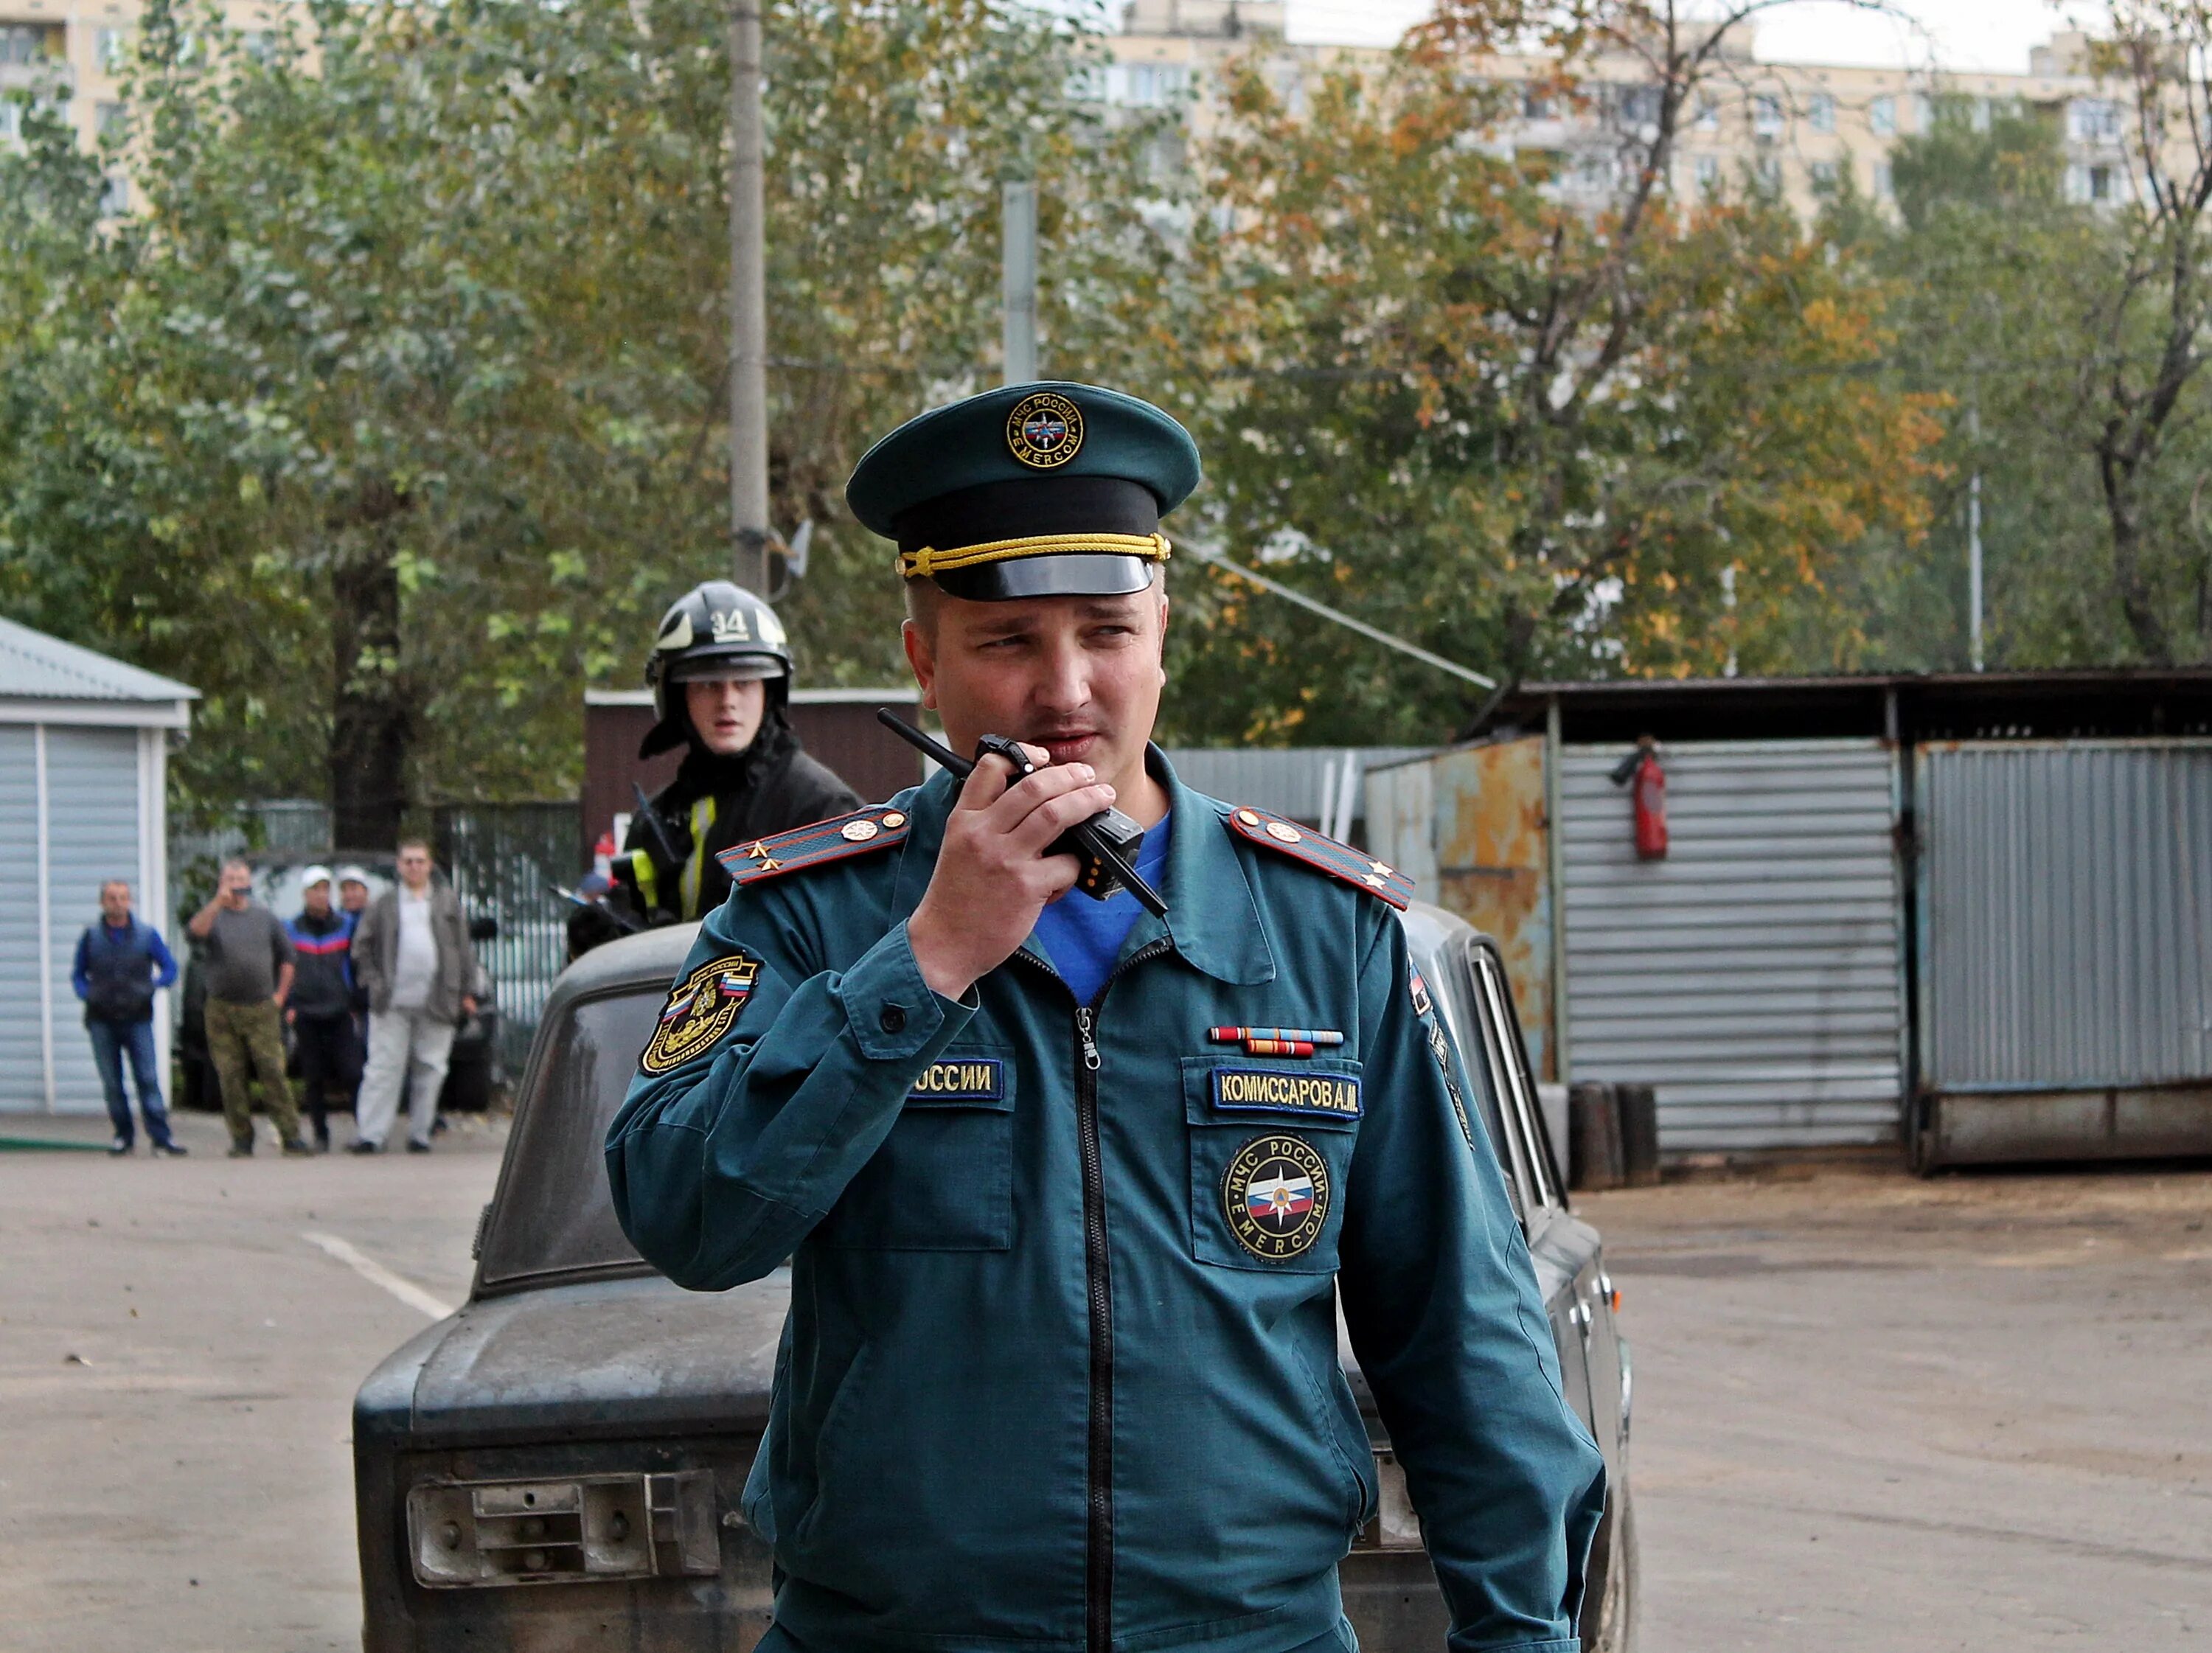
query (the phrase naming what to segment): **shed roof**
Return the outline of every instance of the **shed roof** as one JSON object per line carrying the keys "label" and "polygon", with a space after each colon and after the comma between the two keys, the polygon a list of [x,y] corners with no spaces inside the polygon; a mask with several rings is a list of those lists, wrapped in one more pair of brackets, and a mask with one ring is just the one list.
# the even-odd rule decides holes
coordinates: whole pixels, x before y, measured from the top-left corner
{"label": "shed roof", "polygon": [[198,698],[198,692],[189,686],[49,635],[15,622],[0,617],[0,699],[114,702],[136,705],[167,705]]}
{"label": "shed roof", "polygon": [[1630,741],[1646,732],[1667,740],[1873,736],[1917,741],[1985,738],[2041,739],[2212,735],[2212,669],[2197,666],[1846,675],[1815,678],[1647,679],[1526,683],[1500,700],[1481,732],[1542,726],[1552,706],[1560,712],[1563,738],[1571,743]]}

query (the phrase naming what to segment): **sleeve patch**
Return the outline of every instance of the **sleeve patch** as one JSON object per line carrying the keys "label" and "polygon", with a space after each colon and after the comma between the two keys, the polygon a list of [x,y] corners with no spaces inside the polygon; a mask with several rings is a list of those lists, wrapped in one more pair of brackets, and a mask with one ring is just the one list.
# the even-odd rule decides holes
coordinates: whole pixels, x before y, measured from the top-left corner
{"label": "sleeve patch", "polygon": [[708,1052],[729,1034],[749,1000],[759,967],[757,962],[741,954],[731,954],[708,963],[675,982],[640,1062],[641,1072],[650,1078],[663,1075]]}

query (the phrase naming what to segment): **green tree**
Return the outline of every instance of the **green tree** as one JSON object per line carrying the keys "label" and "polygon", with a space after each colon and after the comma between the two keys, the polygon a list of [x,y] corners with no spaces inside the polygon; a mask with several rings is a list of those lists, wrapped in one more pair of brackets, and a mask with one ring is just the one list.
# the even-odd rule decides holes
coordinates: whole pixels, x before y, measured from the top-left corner
{"label": "green tree", "polygon": [[[387,842],[404,810],[437,796],[556,795],[574,790],[582,686],[634,681],[659,610],[678,590],[727,566],[724,14],[702,0],[416,6],[317,0],[299,33],[246,41],[209,9],[150,8],[131,92],[131,126],[106,161],[131,167],[135,211],[102,219],[100,174],[52,141],[0,162],[0,216],[35,229],[33,259],[9,277],[0,439],[0,599],[27,619],[185,676],[209,694],[183,775],[207,798],[326,792],[344,840]],[[1047,348],[1072,357],[1120,263],[1156,269],[1158,250],[1126,185],[1142,135],[1107,132],[1079,92],[1090,36],[1011,0],[787,0],[769,21],[773,473],[781,519],[823,520],[817,572],[789,605],[801,659],[817,677],[876,678],[896,667],[895,590],[878,548],[842,522],[836,491],[864,441],[929,401],[994,378],[1000,177],[1035,175],[1047,197]]]}
{"label": "green tree", "polygon": [[[1583,198],[1549,157],[1502,150],[1497,99],[1456,52],[1420,42],[1376,75],[1331,72],[1295,117],[1253,71],[1237,77],[1219,139],[1197,159],[1206,206],[1192,234],[1194,313],[1178,371],[1210,460],[1203,532],[1359,617],[1498,676],[1751,670],[1800,663],[1784,641],[1810,630],[1837,665],[1855,653],[1854,618],[1833,599],[1836,555],[1879,526],[1911,537],[1923,526],[1931,402],[1866,377],[1884,350],[1883,291],[1841,266],[1771,201],[1678,205],[1650,184],[1643,110],[1627,113],[1628,198]],[[1255,738],[1432,738],[1466,719],[1462,687],[1211,575],[1185,593],[1205,620],[1178,644],[1210,732]]]}

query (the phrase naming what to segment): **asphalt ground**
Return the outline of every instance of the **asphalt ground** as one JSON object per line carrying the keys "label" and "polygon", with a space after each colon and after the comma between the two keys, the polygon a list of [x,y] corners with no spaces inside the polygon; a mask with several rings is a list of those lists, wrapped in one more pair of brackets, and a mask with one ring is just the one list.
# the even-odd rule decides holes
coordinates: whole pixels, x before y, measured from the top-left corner
{"label": "asphalt ground", "polygon": [[[1634,1476],[1644,1547],[1642,1651],[2194,1649],[2212,1644],[2212,1171],[1956,1176],[1933,1182],[1831,1170],[1584,1197],[1583,1210],[1603,1229],[1636,1368]],[[496,1170],[497,1130],[465,1121],[428,1157],[223,1159],[220,1122],[189,1117],[187,1161],[0,1151],[0,1647],[10,1653],[322,1653],[360,1644],[348,1431],[351,1394],[374,1362],[467,1290],[470,1237]],[[105,1139],[98,1127],[0,1121],[0,1134]]]}
{"label": "asphalt ground", "polygon": [[1643,1545],[1644,1653],[1721,1653],[1738,1649],[1929,1653],[2212,1649],[2212,1171],[2166,1170],[1957,1174],[1923,1183],[1898,1174],[1706,1183],[1584,1197],[1583,1212],[1602,1230],[1634,1360],[1632,1468]]}

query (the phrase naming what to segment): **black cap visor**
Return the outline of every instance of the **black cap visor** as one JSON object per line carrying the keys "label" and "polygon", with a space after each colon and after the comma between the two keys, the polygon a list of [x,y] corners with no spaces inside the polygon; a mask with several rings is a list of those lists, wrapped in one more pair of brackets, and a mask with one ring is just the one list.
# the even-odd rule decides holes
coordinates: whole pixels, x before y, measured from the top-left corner
{"label": "black cap visor", "polygon": [[1077,553],[1029,556],[979,564],[961,569],[939,572],[931,576],[940,589],[953,597],[976,601],[1004,601],[1060,596],[1113,596],[1139,593],[1151,586],[1155,563],[1138,556],[1114,554]]}

